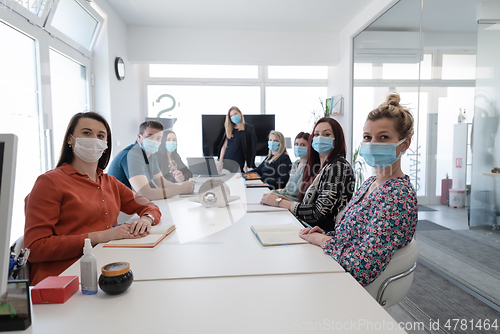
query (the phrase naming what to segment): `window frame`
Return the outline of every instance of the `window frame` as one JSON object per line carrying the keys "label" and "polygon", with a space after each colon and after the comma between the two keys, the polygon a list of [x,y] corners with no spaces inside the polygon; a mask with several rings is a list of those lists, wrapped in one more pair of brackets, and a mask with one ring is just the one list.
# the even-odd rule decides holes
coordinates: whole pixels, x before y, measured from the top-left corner
{"label": "window frame", "polygon": [[36,25],[31,24],[29,20],[11,11],[2,12],[0,9],[0,21],[12,28],[29,37],[35,41],[35,50],[37,93],[37,102],[39,124],[40,146],[42,161],[42,173],[54,168],[59,150],[58,148],[53,147],[53,138],[52,92],[50,82],[43,78],[50,78],[50,48],[73,60],[86,68],[86,75],[87,103],[91,109],[94,109],[94,94],[91,77],[93,72],[93,64],[92,60],[86,57],[81,53],[49,33]]}
{"label": "window frame", "polygon": [[[104,20],[98,13],[96,10],[91,7],[89,3],[84,0],[54,0],[51,11],[50,12],[45,23],[45,30],[54,36],[89,58],[92,56],[93,49],[98,36],[103,24]],[[52,27],[52,22],[57,11],[57,8],[61,1],[74,1],[78,3],[85,10],[98,22],[91,41],[89,48],[87,48],[75,41],[65,34],[53,26]]]}
{"label": "window frame", "polygon": [[[7,6],[10,10],[15,12],[25,18],[30,22],[38,26],[43,28],[44,26],[54,1],[55,0],[42,0],[42,5],[46,5],[43,10],[41,16],[36,15],[24,6],[20,6],[19,3],[14,0],[0,0],[0,11],[5,10]],[[31,0],[24,1],[30,4]]]}

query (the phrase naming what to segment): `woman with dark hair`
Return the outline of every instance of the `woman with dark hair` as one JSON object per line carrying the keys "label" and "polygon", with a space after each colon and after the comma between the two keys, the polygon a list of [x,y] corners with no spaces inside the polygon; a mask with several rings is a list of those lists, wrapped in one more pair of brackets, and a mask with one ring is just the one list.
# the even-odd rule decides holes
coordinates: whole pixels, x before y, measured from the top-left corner
{"label": "woman with dark hair", "polygon": [[[56,168],[38,177],[31,192],[25,199],[25,222],[24,245],[31,250],[29,261],[31,268],[31,284],[34,285],[48,276],[57,276],[83,255],[84,240],[90,237],[92,245],[119,239],[144,237],[149,233],[151,226],[159,222],[161,215],[158,207],[136,194],[112,176],[102,173],[109,161],[112,140],[110,128],[106,120],[99,114],[92,112],[85,112],[74,115],[70,121],[65,136],[60,158]],[[140,218],[132,222],[117,226],[117,217],[121,211],[130,214],[138,214]]]}
{"label": "woman with dark hair", "polygon": [[302,183],[302,177],[304,169],[307,159],[307,151],[308,141],[311,134],[304,132],[300,132],[296,137],[294,143],[294,153],[298,158],[292,165],[290,173],[290,177],[284,189],[278,189],[274,191],[276,194],[282,196],[286,199],[293,201],[297,201],[299,189]]}
{"label": "woman with dark hair", "polygon": [[417,221],[417,197],[409,177],[402,172],[400,158],[410,146],[414,121],[410,111],[400,105],[400,97],[396,94],[392,94],[387,97],[386,101],[370,112],[364,126],[363,141],[360,147],[360,154],[369,166],[374,167],[375,175],[367,179],[356,193],[345,209],[342,219],[336,225],[335,230],[327,233],[319,227],[303,229],[299,235],[311,243],[319,246],[357,280],[363,286],[367,286],[382,273],[390,261],[395,251],[410,243],[415,232]]}
{"label": "woman with dark hair", "polygon": [[289,209],[298,219],[310,226],[318,226],[327,231],[333,230],[337,216],[345,207],[352,196],[354,188],[354,177],[352,168],[345,158],[346,154],[346,149],[343,129],[335,119],[325,117],[318,120],[313,129],[313,136],[309,138],[308,145],[307,162],[303,172],[302,183],[299,192],[298,201],[291,201],[272,193],[264,194],[261,203],[269,205],[273,205]]}
{"label": "woman with dark hair", "polygon": [[163,139],[164,145],[161,145],[158,152],[158,160],[160,167],[161,172],[166,179],[171,182],[176,182],[180,183],[191,178],[193,174],[183,162],[180,156],[177,151],[177,138],[175,133],[171,130],[165,130],[163,135]]}
{"label": "woman with dark hair", "polygon": [[219,153],[220,151],[219,157],[218,172],[221,173],[223,167],[231,172],[247,172],[249,168],[255,167],[256,143],[257,142],[255,130],[253,126],[247,123],[245,123],[243,114],[237,107],[233,106],[229,110],[226,116],[224,125],[225,131],[221,142],[218,147]]}

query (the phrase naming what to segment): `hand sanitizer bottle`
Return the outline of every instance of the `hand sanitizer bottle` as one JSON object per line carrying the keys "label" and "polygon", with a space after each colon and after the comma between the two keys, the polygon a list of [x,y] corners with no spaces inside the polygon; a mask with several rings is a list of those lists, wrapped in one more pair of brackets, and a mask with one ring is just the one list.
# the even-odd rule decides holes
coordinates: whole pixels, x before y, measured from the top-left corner
{"label": "hand sanitizer bottle", "polygon": [[92,248],[91,241],[88,237],[85,240],[85,245],[83,249],[84,254],[80,260],[80,266],[81,272],[80,276],[81,280],[81,285],[82,293],[89,295],[97,293],[97,268],[96,259],[92,252]]}

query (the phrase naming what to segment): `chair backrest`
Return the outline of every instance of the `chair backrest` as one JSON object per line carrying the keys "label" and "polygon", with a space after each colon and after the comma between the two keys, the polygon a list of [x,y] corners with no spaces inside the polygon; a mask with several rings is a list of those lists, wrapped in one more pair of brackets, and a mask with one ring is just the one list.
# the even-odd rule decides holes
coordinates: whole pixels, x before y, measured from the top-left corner
{"label": "chair backrest", "polygon": [[[14,243],[13,245],[15,245],[14,249],[14,253],[18,256],[23,248],[24,248],[24,235],[23,235],[17,239]],[[18,276],[14,279],[30,279],[29,265],[28,263],[18,272]]]}
{"label": "chair backrest", "polygon": [[394,252],[393,256],[385,269],[377,279],[364,288],[381,305],[385,308],[395,305],[405,297],[411,286],[413,279],[413,271],[415,268],[418,257],[418,249],[416,240],[414,238],[408,245]]}

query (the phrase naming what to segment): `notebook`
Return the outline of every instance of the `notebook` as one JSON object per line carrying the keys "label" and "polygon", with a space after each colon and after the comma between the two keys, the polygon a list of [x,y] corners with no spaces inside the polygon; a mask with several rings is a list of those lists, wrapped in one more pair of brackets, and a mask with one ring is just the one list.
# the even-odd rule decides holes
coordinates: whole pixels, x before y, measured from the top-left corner
{"label": "notebook", "polygon": [[154,247],[173,231],[176,229],[175,225],[167,225],[165,226],[159,225],[151,227],[150,234],[144,237],[136,239],[127,239],[113,240],[106,243],[103,247],[113,247],[136,248],[152,248]]}
{"label": "notebook", "polygon": [[307,241],[299,237],[299,232],[300,228],[290,223],[291,224],[267,225],[255,225],[251,226],[251,229],[262,245],[266,247],[269,246],[290,245],[295,244],[307,244]]}
{"label": "notebook", "polygon": [[194,176],[209,177],[218,176],[222,176],[222,174],[218,174],[217,167],[215,161],[213,157],[191,158],[188,157],[187,160],[189,170],[193,173]]}

